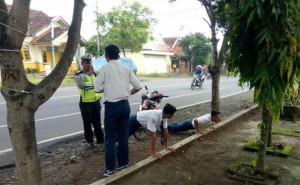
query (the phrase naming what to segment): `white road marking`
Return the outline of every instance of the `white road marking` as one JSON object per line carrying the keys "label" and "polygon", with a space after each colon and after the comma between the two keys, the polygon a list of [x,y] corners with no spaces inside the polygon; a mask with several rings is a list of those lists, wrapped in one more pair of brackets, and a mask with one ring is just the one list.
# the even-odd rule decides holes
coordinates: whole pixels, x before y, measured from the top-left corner
{"label": "white road marking", "polygon": [[[39,144],[45,143],[59,139],[60,139],[72,136],[83,133],[83,131],[79,131],[79,132],[72,133],[65,135],[60,136],[53,138],[45,140],[43,140],[36,143]],[[181,109],[196,105],[203,103],[209,102],[212,100],[207,100],[205,101],[204,101],[188,105],[180,107],[176,108],[178,109]],[[76,114],[80,114],[78,113],[72,113],[74,114],[70,114],[58,116],[49,118],[39,119],[39,121],[42,121],[48,119],[54,119],[58,117],[70,116]],[[239,94],[243,93],[248,91],[249,90],[246,90],[242,91],[235,93],[220,97],[221,98],[223,98]],[[1,150],[0,153],[1,154],[12,151],[12,148],[8,148],[10,149]],[[130,105],[137,104],[138,103],[134,103]],[[5,126],[7,125],[4,125],[0,127],[0,128]],[[194,94],[196,93],[191,93]],[[171,97],[174,98],[176,97]],[[181,94],[180,96],[182,96]]]}
{"label": "white road marking", "polygon": [[[64,135],[49,139],[37,142],[38,145],[41,144],[53,141],[60,139],[61,139],[72,136],[80,134],[84,133],[82,132],[84,131],[81,131],[73,133],[65,135]],[[4,153],[6,153],[12,151],[12,148],[8,148],[10,149],[2,150],[0,151],[0,155]]]}

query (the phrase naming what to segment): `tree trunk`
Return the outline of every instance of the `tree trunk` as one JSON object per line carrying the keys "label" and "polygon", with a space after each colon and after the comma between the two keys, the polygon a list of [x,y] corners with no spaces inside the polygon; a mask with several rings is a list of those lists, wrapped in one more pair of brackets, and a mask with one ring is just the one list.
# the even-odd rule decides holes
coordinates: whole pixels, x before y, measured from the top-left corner
{"label": "tree trunk", "polygon": [[123,48],[122,47],[123,57],[126,57],[125,49]]}
{"label": "tree trunk", "polygon": [[74,1],[74,10],[72,22],[69,28],[68,35],[68,39],[64,52],[54,70],[37,85],[35,85],[28,81],[25,71],[20,50],[27,30],[30,4],[30,0],[18,1],[13,1],[12,7],[9,13],[4,1],[0,0],[0,23],[8,26],[0,28],[0,63],[2,84],[1,93],[6,100],[7,110],[7,123],[15,160],[18,179],[20,185],[45,185],[43,176],[41,163],[39,158],[36,139],[35,122],[34,115],[40,105],[48,100],[52,96],[59,86],[66,74],[71,64],[80,40],[80,33],[82,17],[82,12],[85,4],[83,0],[78,0]]}
{"label": "tree trunk", "polygon": [[34,115],[35,111],[30,109],[30,104],[28,105],[21,100],[15,101],[7,101],[7,120],[9,133],[13,149],[13,152],[15,159],[17,175],[19,178],[19,184],[28,184],[29,181],[33,185],[43,185],[44,183],[43,175],[42,171],[41,162],[39,158],[38,153],[36,142],[35,128],[35,124]]}
{"label": "tree trunk", "polygon": [[273,119],[271,115],[270,116],[270,112],[269,111],[268,120],[267,118],[268,124],[268,136],[267,145],[268,147],[272,147],[273,146],[272,135],[272,131]]}
{"label": "tree trunk", "polygon": [[210,72],[212,76],[212,93],[211,110],[214,111],[219,111],[220,105],[220,93],[219,89],[220,79],[220,67],[218,66],[213,66]]}
{"label": "tree trunk", "polygon": [[260,142],[258,154],[257,160],[256,167],[258,171],[263,173],[265,172],[266,160],[266,151],[268,138],[269,124],[268,125],[269,117],[270,113],[268,108],[266,104],[266,102],[264,102],[262,110],[262,122],[260,128],[261,132],[260,133]]}

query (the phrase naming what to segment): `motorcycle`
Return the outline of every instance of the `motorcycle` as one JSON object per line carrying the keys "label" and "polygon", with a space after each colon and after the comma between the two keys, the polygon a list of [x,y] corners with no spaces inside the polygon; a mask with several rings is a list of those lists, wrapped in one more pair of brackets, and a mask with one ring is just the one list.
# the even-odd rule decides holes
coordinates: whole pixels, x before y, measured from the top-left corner
{"label": "motorcycle", "polygon": [[193,90],[196,86],[200,88],[201,89],[203,85],[205,77],[203,76],[205,75],[194,75],[193,78],[191,85],[191,89]]}
{"label": "motorcycle", "polygon": [[[141,103],[139,109],[139,111],[152,110],[159,109],[160,107],[160,103],[162,99],[167,97],[169,96],[165,96],[157,91],[156,90],[149,93],[148,88],[145,84],[146,94],[142,94],[141,99]],[[143,140],[146,136],[148,132],[146,127],[142,126],[132,135],[138,140]]]}

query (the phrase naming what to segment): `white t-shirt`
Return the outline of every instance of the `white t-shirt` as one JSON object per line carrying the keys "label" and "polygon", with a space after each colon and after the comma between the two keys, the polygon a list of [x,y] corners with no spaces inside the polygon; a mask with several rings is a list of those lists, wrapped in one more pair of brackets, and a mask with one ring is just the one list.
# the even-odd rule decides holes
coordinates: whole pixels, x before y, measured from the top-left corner
{"label": "white t-shirt", "polygon": [[163,128],[167,128],[168,122],[167,124],[167,119],[163,119],[162,116],[162,110],[147,110],[143,111],[138,111],[137,114],[137,120],[141,125],[145,127],[152,132],[156,132],[158,126],[159,127],[161,123],[162,120],[163,122]]}
{"label": "white t-shirt", "polygon": [[104,101],[112,102],[116,102],[122,100],[127,100],[131,93],[130,88],[130,84],[133,88],[137,89],[141,89],[142,85],[129,67],[124,65],[119,62],[119,60],[110,60],[108,63],[100,68],[99,73],[96,78],[94,84],[94,88],[96,92],[103,92],[104,97]]}
{"label": "white t-shirt", "polygon": [[[211,124],[211,114],[206,114],[200,117],[196,118],[199,124],[199,128],[206,128],[210,126]],[[195,129],[194,121],[193,119],[192,124]]]}

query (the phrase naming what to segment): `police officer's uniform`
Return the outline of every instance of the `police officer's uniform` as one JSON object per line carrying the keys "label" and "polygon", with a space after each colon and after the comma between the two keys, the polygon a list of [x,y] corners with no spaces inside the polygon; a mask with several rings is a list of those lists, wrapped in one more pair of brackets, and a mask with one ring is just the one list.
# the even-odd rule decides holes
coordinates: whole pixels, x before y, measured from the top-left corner
{"label": "police officer's uniform", "polygon": [[[84,71],[80,70],[82,71],[78,71],[75,75],[75,81],[78,87],[80,96],[80,100],[79,105],[83,121],[84,127],[84,135],[87,143],[92,147],[94,147],[94,142],[93,135],[95,135],[98,144],[99,143],[103,143],[104,139],[103,133],[101,127],[101,106],[100,102],[101,98],[101,94],[94,91],[94,82],[96,74],[92,72],[88,73],[84,73]],[[92,124],[94,129],[94,133],[94,134],[92,130]]]}

